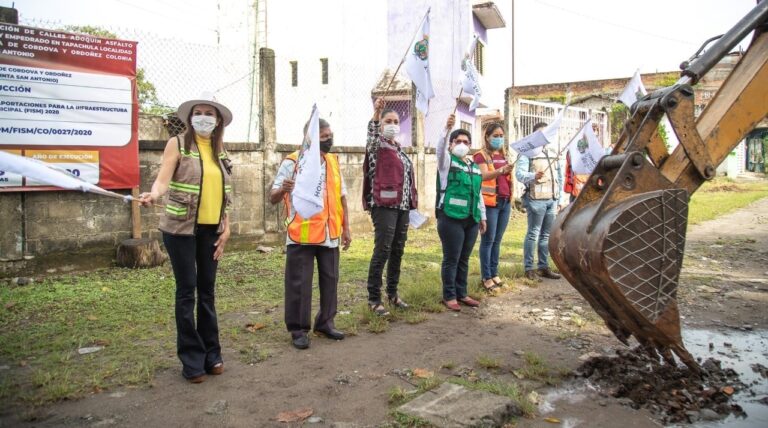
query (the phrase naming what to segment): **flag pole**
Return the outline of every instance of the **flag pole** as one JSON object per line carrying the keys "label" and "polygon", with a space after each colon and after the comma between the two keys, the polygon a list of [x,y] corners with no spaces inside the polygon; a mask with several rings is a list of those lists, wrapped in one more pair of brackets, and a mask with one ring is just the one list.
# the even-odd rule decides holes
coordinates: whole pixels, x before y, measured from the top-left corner
{"label": "flag pole", "polygon": [[458,105],[460,101],[460,98],[463,93],[463,88],[462,86],[458,95],[457,95],[455,104],[452,115],[453,114],[455,115]]}
{"label": "flag pole", "polygon": [[407,55],[411,48],[420,28],[427,17],[431,9],[430,6],[417,26],[416,30],[411,40],[408,45],[404,54],[400,62],[392,76],[384,92],[384,97],[387,94],[399,70],[404,62]]}

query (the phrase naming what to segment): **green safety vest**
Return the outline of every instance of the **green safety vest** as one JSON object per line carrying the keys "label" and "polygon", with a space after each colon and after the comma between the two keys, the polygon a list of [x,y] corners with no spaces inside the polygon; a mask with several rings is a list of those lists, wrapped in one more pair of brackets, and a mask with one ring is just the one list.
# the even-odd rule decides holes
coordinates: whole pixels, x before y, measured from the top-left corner
{"label": "green safety vest", "polygon": [[[451,165],[448,173],[446,189],[441,189],[440,178],[438,173],[437,180],[438,197],[437,198],[438,204],[437,208],[440,209],[449,217],[457,219],[463,219],[472,216],[476,222],[481,222],[481,215],[478,204],[482,180],[481,172],[477,165],[473,162],[468,163],[450,153]],[[441,204],[441,194],[444,194]]]}

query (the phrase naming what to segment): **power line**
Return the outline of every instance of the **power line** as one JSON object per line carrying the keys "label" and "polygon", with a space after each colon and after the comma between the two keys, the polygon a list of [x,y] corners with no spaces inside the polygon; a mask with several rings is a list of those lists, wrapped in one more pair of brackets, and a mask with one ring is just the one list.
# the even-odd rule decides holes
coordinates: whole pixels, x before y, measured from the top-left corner
{"label": "power line", "polygon": [[586,18],[607,25],[625,30],[674,42],[687,45],[695,46],[698,44],[691,42],[673,38],[666,36],[649,32],[645,30],[631,27],[623,25],[604,19],[585,14],[581,12],[565,8],[539,0],[534,0],[538,3],[551,8],[560,10],[568,13]]}
{"label": "power line", "polygon": [[[135,4],[128,2],[124,0],[111,0],[123,4],[130,7],[150,13],[156,15],[172,20],[178,20],[178,17],[171,16],[161,13],[156,10],[151,10]],[[219,32],[215,29],[214,29],[200,25],[199,28],[216,33]]]}

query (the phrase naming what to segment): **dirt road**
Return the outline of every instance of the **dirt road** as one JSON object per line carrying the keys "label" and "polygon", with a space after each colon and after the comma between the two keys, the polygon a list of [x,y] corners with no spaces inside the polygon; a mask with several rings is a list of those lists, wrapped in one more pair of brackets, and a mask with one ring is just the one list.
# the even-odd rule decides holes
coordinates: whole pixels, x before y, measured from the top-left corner
{"label": "dirt road", "polygon": [[[516,382],[537,392],[541,401],[537,417],[516,420],[518,427],[558,426],[543,419],[550,416],[560,420],[560,426],[610,426],[639,427],[660,426],[649,410],[636,410],[607,394],[596,392],[578,383],[553,389],[545,383],[558,383],[583,362],[579,358],[589,353],[610,354],[622,346],[607,330],[578,293],[564,281],[546,281],[537,287],[519,284],[509,293],[485,299],[481,310],[465,310],[458,314],[444,313],[432,315],[428,321],[417,325],[395,324],[384,334],[365,333],[339,342],[314,337],[309,351],[295,351],[288,343],[265,362],[250,366],[239,363],[233,350],[225,348],[226,372],[199,385],[189,385],[175,369],[158,373],[151,388],[109,390],[81,400],[56,404],[38,414],[41,418],[34,421],[19,421],[25,415],[6,415],[0,419],[0,426],[124,426],[128,427],[183,426],[287,426],[274,420],[280,411],[311,408],[319,426],[377,426],[390,422],[389,392],[395,387],[412,389],[414,380],[402,375],[416,368],[425,368],[444,379],[467,374],[499,382]],[[691,228],[679,293],[685,330],[710,331],[718,334],[749,333],[765,344],[768,331],[768,198],[732,214]],[[757,403],[758,414],[739,421],[746,426],[764,426],[759,415],[768,405]],[[538,375],[530,375],[531,360],[540,359]],[[758,380],[757,391],[765,391],[766,379]],[[696,356],[701,356],[698,344],[689,344]],[[712,352],[723,350],[719,341]]]}

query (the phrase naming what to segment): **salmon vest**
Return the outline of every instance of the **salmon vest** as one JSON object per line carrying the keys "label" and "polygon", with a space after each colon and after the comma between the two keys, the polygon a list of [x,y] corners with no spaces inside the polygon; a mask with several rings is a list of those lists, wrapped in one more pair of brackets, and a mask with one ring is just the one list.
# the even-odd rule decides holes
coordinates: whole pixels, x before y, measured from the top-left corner
{"label": "salmon vest", "polygon": [[[326,235],[332,240],[340,238],[343,218],[343,208],[341,200],[341,179],[338,160],[335,154],[324,154],[326,171],[325,178],[324,207],[322,211],[308,219],[304,219],[296,212],[291,213],[290,194],[283,195],[286,213],[286,220],[287,234],[290,241],[295,244],[316,245],[323,244],[326,240]],[[299,154],[298,150],[285,157],[296,163]]]}
{"label": "salmon vest", "polygon": [[[181,138],[177,136],[177,145],[179,149],[180,157],[169,185],[168,195],[165,207],[165,215],[160,218],[159,225],[159,230],[174,235],[194,235],[196,231],[197,219],[202,184],[203,164],[196,142],[192,142],[189,151],[185,150],[181,143]],[[231,163],[225,151],[219,154],[218,165],[222,173],[222,182],[224,187],[222,208],[220,219],[231,209],[232,203],[231,190]],[[220,220],[217,232],[222,233],[224,229],[224,223]]]}
{"label": "salmon vest", "polygon": [[467,162],[451,154],[451,164],[448,173],[446,189],[441,189],[439,172],[437,178],[437,187],[438,191],[437,204],[437,208],[442,210],[446,216],[456,219],[464,219],[471,216],[476,222],[481,222],[481,214],[478,205],[477,197],[480,192],[482,179],[481,171],[474,162]]}
{"label": "salmon vest", "polygon": [[555,168],[558,161],[556,152],[545,145],[539,155],[529,159],[529,172],[534,173],[541,171],[546,171],[540,180],[530,183],[527,188],[529,198],[535,200],[544,200],[559,199],[560,191],[555,175]]}
{"label": "salmon vest", "polygon": [[[367,152],[364,159],[363,170],[364,177],[362,198],[364,210],[368,211],[372,208],[368,205],[369,198],[372,198],[374,205],[380,207],[398,208],[402,204],[405,168],[398,154],[397,147],[382,140],[377,152],[376,163],[373,180],[369,180],[369,158]],[[411,164],[410,173],[410,209],[416,209],[418,205],[418,198],[413,166]],[[406,158],[407,163],[411,161]]]}
{"label": "salmon vest", "polygon": [[[510,189],[512,188],[511,181],[511,176],[507,175],[482,181],[481,191],[483,196],[484,204],[488,207],[497,207],[497,197],[498,187],[497,180],[502,179],[507,180],[510,184]],[[486,154],[485,150],[480,150],[480,153],[484,160],[489,172],[495,171],[495,167],[493,159]]]}

